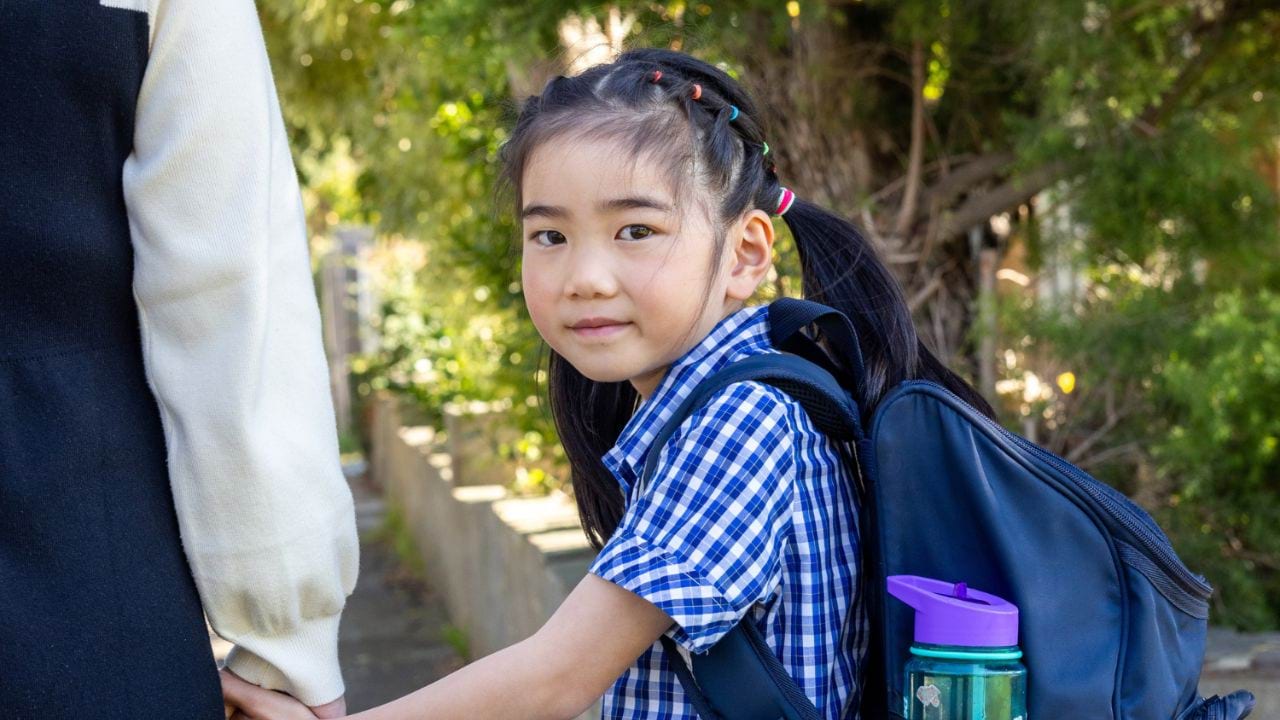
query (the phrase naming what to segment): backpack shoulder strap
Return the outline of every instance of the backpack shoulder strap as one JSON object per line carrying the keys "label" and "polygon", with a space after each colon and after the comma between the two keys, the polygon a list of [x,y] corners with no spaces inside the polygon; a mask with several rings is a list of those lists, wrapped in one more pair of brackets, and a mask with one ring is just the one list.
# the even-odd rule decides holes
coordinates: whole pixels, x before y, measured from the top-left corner
{"label": "backpack shoulder strap", "polygon": [[[779,662],[749,619],[743,620],[705,654],[694,656],[693,669],[689,668],[672,640],[664,636],[662,640],[669,667],[679,680],[696,712],[706,720],[820,720],[816,708]],[[863,436],[858,408],[849,392],[825,368],[794,354],[764,354],[747,358],[728,365],[702,381],[662,427],[650,449],[640,481],[642,486],[652,480],[663,448],[684,421],[721,389],[738,382],[759,381],[778,387],[800,402],[815,425],[824,433],[841,440],[861,441]]]}
{"label": "backpack shoulder strap", "polygon": [[719,391],[735,383],[750,381],[762,382],[779,388],[798,401],[821,432],[839,440],[856,441],[864,438],[857,404],[829,371],[804,358],[787,354],[764,354],[749,357],[730,364],[703,380],[681,404],[658,433],[648,454],[640,481],[642,486],[647,484],[656,470],[661,451],[683,422]]}
{"label": "backpack shoulder strap", "polygon": [[811,325],[816,325],[828,342],[837,359],[845,362],[854,386],[850,388],[860,399],[859,387],[865,375],[865,364],[859,341],[851,320],[843,313],[831,307],[811,301],[792,298],[781,298],[768,305],[771,343],[778,349],[795,352],[831,371],[829,359],[814,342],[800,331]]}
{"label": "backpack shoulder strap", "polygon": [[661,639],[669,669],[676,674],[691,704],[701,720],[822,720],[815,706],[788,674],[751,621],[745,618],[705,654],[693,656],[693,669],[689,668],[674,641],[664,635]]}

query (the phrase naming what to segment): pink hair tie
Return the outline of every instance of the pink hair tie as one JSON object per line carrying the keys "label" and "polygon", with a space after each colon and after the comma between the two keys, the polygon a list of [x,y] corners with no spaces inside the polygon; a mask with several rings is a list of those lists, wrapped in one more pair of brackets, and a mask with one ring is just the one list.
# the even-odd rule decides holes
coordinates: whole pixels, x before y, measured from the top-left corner
{"label": "pink hair tie", "polygon": [[774,214],[781,216],[785,214],[790,209],[795,199],[795,193],[786,187],[781,188],[777,209]]}
{"label": "pink hair tie", "polygon": [[696,101],[700,100],[702,93],[702,88],[700,84],[695,83],[693,86],[692,100]]}

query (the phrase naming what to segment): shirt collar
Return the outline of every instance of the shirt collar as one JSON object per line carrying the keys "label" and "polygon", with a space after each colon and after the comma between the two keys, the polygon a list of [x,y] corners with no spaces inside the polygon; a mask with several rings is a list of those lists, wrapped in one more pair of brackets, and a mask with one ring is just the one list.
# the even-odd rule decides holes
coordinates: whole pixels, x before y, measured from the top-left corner
{"label": "shirt collar", "polygon": [[626,496],[639,478],[649,449],[662,427],[698,383],[729,363],[748,356],[772,351],[767,305],[742,308],[721,319],[706,337],[672,364],[650,397],[642,403],[620,434],[618,440],[602,459],[604,463],[618,479]]}

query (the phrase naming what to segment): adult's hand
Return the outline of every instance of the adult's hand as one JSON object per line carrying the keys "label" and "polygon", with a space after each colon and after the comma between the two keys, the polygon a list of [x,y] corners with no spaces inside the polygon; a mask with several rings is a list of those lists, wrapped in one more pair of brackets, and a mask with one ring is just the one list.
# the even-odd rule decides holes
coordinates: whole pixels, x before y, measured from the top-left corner
{"label": "adult's hand", "polygon": [[[225,703],[236,708],[235,712],[230,716],[230,720],[316,720],[318,716],[309,708],[294,698],[282,692],[267,690],[244,680],[226,669],[220,669],[219,673]],[[335,714],[325,717],[340,717]],[[333,702],[323,707],[333,706]]]}
{"label": "adult's hand", "polygon": [[346,712],[345,695],[329,703],[318,706],[312,706],[309,708],[316,717],[325,720],[335,718],[340,718],[346,716]]}

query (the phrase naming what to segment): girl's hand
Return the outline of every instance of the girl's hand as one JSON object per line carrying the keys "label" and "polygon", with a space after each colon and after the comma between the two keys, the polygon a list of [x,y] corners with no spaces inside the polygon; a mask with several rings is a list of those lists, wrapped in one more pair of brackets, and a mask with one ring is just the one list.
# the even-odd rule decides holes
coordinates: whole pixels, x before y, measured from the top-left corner
{"label": "girl's hand", "polygon": [[303,704],[287,694],[262,688],[244,680],[225,669],[220,669],[219,673],[225,702],[238,709],[230,716],[232,720],[316,720],[316,716]]}

